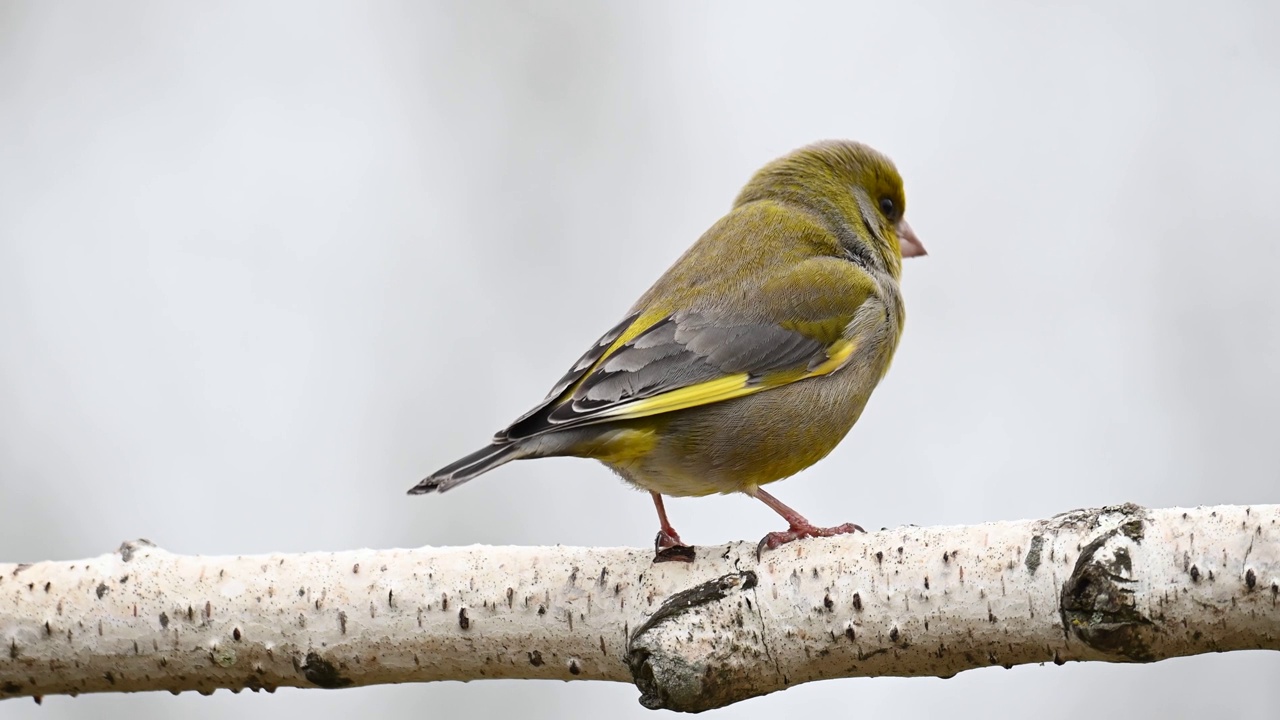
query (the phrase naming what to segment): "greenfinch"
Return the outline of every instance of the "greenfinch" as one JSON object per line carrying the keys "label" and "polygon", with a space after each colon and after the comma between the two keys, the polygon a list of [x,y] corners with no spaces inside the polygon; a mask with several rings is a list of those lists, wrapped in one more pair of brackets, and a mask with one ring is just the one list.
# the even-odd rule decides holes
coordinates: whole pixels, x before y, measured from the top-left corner
{"label": "greenfinch", "polygon": [[692,560],[694,556],[667,519],[662,497],[741,492],[759,499],[787,520],[788,530],[766,534],[758,549],[773,548],[802,537],[828,536],[862,530],[856,524],[820,528],[764,490],[763,486],[801,471],[826,456],[846,436],[889,367],[904,327],[904,307],[899,285],[903,257],[924,256],[926,252],[904,217],[905,197],[900,173],[887,157],[862,143],[823,140],[776,159],[755,173],[730,208],[633,306],[624,319],[600,337],[560,380],[541,403],[496,434],[489,445],[431,474],[408,491],[412,494],[446,491],[511,460],[563,456],[598,459],[628,482],[651,493],[660,521],[655,560]]}

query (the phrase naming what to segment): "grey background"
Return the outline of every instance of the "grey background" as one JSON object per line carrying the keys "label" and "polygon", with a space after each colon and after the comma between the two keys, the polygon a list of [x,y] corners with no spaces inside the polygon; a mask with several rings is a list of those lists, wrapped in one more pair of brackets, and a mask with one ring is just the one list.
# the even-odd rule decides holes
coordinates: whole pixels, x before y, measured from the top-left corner
{"label": "grey background", "polygon": [[[1280,297],[1272,288],[1280,260],[1280,4],[1204,3],[775,3],[57,3],[5,1],[0,16],[0,560],[27,561],[95,556],[142,535],[175,552],[223,554],[449,544],[648,544],[656,527],[650,503],[594,463],[569,459],[514,464],[444,497],[404,497],[418,477],[474,448],[541,397],[563,370],[723,211],[752,170],[777,155],[821,137],[861,138],[892,155],[906,177],[910,219],[932,254],[907,266],[908,331],[894,367],[857,428],[828,460],[776,488],[777,495],[822,523],[953,524],[1038,516],[1121,500],[1159,506],[1280,501],[1276,409],[1280,401]],[[1238,653],[1135,666],[1081,665],[978,670],[949,679],[862,679],[812,684],[720,711],[716,717],[1167,717],[1273,715],[1280,700],[1280,654]],[[297,717],[648,717],[628,685],[493,681],[271,694],[100,696],[0,703],[0,718]],[[668,502],[676,526],[693,543],[757,537],[779,525],[763,505],[738,496]]]}

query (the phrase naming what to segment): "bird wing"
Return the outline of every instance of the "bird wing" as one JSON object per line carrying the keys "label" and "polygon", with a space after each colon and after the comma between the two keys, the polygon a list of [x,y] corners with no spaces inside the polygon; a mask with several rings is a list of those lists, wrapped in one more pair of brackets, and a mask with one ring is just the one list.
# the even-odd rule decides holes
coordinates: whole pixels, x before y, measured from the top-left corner
{"label": "bird wing", "polygon": [[645,417],[728,400],[832,372],[844,366],[855,352],[855,343],[844,336],[857,311],[874,292],[874,282],[850,264],[830,257],[802,263],[795,271],[762,286],[752,309],[773,308],[787,318],[737,317],[714,309],[680,310],[652,318],[636,313],[605,334],[556,385],[545,401],[496,436],[498,441],[507,441],[588,424]]}
{"label": "bird wing", "polygon": [[516,420],[507,428],[497,433],[494,438],[494,442],[503,442],[513,439],[511,432],[518,427],[523,427],[542,415],[574,385],[583,379],[598,363],[601,359],[618,345],[618,341],[630,330],[632,335],[636,334],[634,327],[641,316],[639,311],[631,314],[607,332],[589,349],[579,358],[569,370],[556,384],[541,403],[530,410]]}

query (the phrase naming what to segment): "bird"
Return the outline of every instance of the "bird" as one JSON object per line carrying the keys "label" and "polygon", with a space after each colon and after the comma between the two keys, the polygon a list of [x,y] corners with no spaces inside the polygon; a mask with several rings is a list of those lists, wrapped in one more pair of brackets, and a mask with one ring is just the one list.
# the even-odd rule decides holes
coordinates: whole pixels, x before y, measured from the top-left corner
{"label": "bird", "polygon": [[823,140],[800,148],[771,161],[751,176],[730,207],[554,385],[543,401],[497,433],[488,445],[428,475],[409,490],[410,495],[445,492],[506,463],[521,459],[567,456],[597,459],[627,482],[651,494],[661,527],[655,539],[655,562],[694,561],[695,549],[684,543],[668,519],[663,498],[741,493],[761,500],[785,519],[788,529],[767,534],[757,545],[757,554],[795,540],[863,531],[853,523],[820,528],[765,490],[765,485],[794,475],[828,455],[847,435],[890,366],[904,328],[905,312],[900,286],[903,258],[925,256],[926,250],[906,219],[903,180],[890,158],[865,144],[848,140]]}

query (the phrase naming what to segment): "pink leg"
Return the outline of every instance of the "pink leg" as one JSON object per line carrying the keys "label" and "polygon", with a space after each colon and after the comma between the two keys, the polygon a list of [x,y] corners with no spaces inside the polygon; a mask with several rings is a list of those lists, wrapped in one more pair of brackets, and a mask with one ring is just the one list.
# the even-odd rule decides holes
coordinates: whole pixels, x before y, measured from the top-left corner
{"label": "pink leg", "polygon": [[789,524],[789,530],[769,533],[760,542],[757,549],[757,557],[765,548],[774,549],[786,543],[805,537],[826,537],[857,532],[866,532],[859,525],[847,523],[834,527],[826,528],[816,527],[796,511],[758,487],[752,495],[781,515]]}
{"label": "pink leg", "polygon": [[684,545],[678,534],[668,520],[661,495],[655,492],[651,493],[658,515],[660,523],[660,529],[655,540],[655,562],[667,562],[671,561],[684,562],[692,562],[695,556],[693,547]]}

